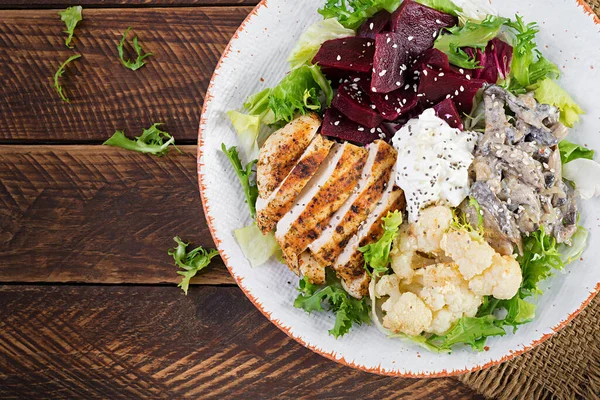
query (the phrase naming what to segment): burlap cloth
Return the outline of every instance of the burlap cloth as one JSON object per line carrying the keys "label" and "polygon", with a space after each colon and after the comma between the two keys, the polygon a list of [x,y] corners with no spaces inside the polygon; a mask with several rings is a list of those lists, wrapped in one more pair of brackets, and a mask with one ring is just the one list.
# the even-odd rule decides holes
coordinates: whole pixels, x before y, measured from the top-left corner
{"label": "burlap cloth", "polygon": [[[486,370],[462,375],[458,379],[487,398],[504,400],[527,399],[600,399],[600,294],[568,326],[539,346],[512,360]],[[586,0],[595,13],[600,16],[600,0]]]}

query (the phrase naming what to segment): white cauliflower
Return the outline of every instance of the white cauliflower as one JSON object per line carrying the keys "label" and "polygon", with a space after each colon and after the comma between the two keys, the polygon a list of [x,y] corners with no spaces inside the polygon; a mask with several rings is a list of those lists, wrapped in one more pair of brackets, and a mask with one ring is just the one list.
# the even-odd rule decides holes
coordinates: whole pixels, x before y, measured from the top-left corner
{"label": "white cauliflower", "polygon": [[437,206],[423,210],[417,223],[403,225],[393,245],[391,253],[391,263],[394,274],[383,276],[375,286],[375,296],[379,298],[387,296],[382,306],[384,313],[383,326],[393,331],[413,335],[424,332],[442,335],[461,318],[475,316],[484,296],[491,295],[499,299],[508,299],[513,297],[519,289],[522,279],[520,266],[514,258],[500,255],[488,244],[470,232],[451,228],[452,212],[449,207]]}
{"label": "white cauliflower", "polygon": [[494,249],[485,241],[478,241],[468,232],[461,230],[451,230],[444,234],[440,244],[446,255],[452,259],[458,266],[461,273],[465,279],[470,279],[480,274],[492,265],[492,258],[496,253]]}
{"label": "white cauliflower", "polygon": [[483,272],[483,274],[472,279],[469,283],[469,288],[475,293],[481,296],[491,295],[498,299],[510,299],[516,294],[521,284],[522,276],[520,265],[515,259],[509,256],[501,256],[498,254],[494,254],[491,267]]}

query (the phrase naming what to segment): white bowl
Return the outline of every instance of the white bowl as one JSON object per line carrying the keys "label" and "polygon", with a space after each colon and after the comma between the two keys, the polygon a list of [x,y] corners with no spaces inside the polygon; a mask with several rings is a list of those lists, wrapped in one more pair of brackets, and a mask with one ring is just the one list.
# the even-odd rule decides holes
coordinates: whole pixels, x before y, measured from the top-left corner
{"label": "white bowl", "polygon": [[[600,239],[595,230],[600,226],[600,202],[594,199],[582,205],[581,223],[590,230],[590,244],[581,261],[575,262],[545,282],[544,295],[537,298],[537,314],[534,321],[519,328],[518,333],[488,339],[489,350],[478,354],[465,347],[456,349],[450,354],[433,354],[403,340],[386,338],[373,326],[354,327],[350,333],[337,340],[327,332],[335,320],[331,313],[308,313],[293,307],[298,278],[283,265],[274,261],[253,270],[234,239],[233,230],[250,224],[251,220],[237,177],[220,149],[223,141],[227,146],[236,145],[236,135],[225,113],[232,109],[241,109],[244,100],[250,95],[278,83],[289,69],[286,58],[302,32],[321,17],[316,11],[325,0],[263,0],[242,24],[225,50],[216,68],[207,92],[200,124],[198,156],[198,176],[205,213],[213,238],[228,269],[240,287],[257,308],[278,327],[303,345],[328,358],[359,369],[380,374],[414,377],[449,376],[485,368],[507,360],[541,343],[563,327],[583,309],[600,289],[600,269],[596,262],[600,257]],[[547,58],[555,62],[564,73],[560,83],[587,112],[582,121],[571,133],[570,139],[600,150],[600,108],[597,104],[600,91],[600,46],[599,21],[588,8],[572,0],[497,0],[492,4],[503,16],[512,17],[517,11],[528,21],[537,21],[542,29],[538,35],[538,46]]]}

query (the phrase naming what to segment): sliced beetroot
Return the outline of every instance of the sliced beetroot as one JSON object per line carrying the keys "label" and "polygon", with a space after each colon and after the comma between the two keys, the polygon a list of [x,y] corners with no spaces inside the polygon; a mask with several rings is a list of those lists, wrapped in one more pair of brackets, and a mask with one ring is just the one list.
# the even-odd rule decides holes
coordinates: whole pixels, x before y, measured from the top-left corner
{"label": "sliced beetroot", "polygon": [[391,14],[387,10],[382,10],[369,19],[360,26],[357,32],[357,36],[373,39],[375,39],[376,35],[385,31],[389,31],[390,22],[391,18]]}
{"label": "sliced beetroot", "polygon": [[375,104],[372,103],[369,97],[356,82],[349,81],[340,86],[333,100],[332,104],[336,109],[342,113],[348,118],[353,121],[369,128],[373,128],[379,126],[384,118],[377,112]]}
{"label": "sliced beetroot", "polygon": [[442,119],[446,121],[451,127],[463,130],[463,124],[459,113],[454,103],[451,99],[445,99],[433,107],[437,116]]}
{"label": "sliced beetroot", "polygon": [[433,69],[425,68],[420,75],[420,81],[418,91],[422,102],[427,106],[432,106],[447,98],[453,99],[457,109],[459,112],[470,113],[472,108],[473,98],[477,92],[486,82],[483,80],[471,78],[456,72],[441,72]]}
{"label": "sliced beetroot", "polygon": [[416,61],[412,68],[414,70],[418,71],[422,71],[426,67],[433,69],[440,69],[443,71],[450,71],[450,66],[448,56],[440,50],[432,48],[425,51]]}
{"label": "sliced beetroot", "polygon": [[455,17],[420,4],[412,0],[405,0],[396,11],[392,14],[391,23],[391,31],[400,34],[405,42],[405,47],[411,59],[421,54],[426,50],[433,47],[433,43],[439,34],[441,29],[454,26],[459,21]]}
{"label": "sliced beetroot", "polygon": [[373,67],[374,43],[372,39],[357,37],[345,37],[324,42],[315,56],[312,61],[314,64],[318,64],[322,67],[348,71],[363,72],[371,72]]}
{"label": "sliced beetroot", "polygon": [[480,49],[464,48],[465,52],[476,59],[480,67],[472,70],[467,70],[471,77],[478,79],[482,79],[492,84],[497,83],[499,77],[505,79],[509,75],[512,59],[513,47],[498,38],[495,38],[489,41],[484,52]]}
{"label": "sliced beetroot", "polygon": [[376,35],[374,62],[371,81],[371,92],[380,93],[388,93],[402,87],[408,74],[409,60],[404,47],[404,41],[399,34],[390,32]]}
{"label": "sliced beetroot", "polygon": [[405,87],[386,94],[374,93],[370,93],[371,100],[375,105],[383,118],[389,121],[394,121],[414,108],[418,104],[419,99],[415,90],[413,90],[413,85],[407,84],[409,86],[406,90]]}
{"label": "sliced beetroot", "polygon": [[330,137],[346,140],[353,143],[361,145],[365,145],[379,139],[389,140],[392,136],[383,125],[375,128],[369,128],[359,124],[347,118],[334,108],[328,108],[325,113],[321,129],[321,134]]}

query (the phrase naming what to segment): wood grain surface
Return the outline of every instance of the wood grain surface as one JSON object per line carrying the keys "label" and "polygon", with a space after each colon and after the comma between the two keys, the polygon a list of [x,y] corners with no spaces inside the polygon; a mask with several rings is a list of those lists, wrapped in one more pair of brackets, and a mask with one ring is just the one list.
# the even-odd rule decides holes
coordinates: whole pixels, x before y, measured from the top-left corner
{"label": "wood grain surface", "polygon": [[[181,142],[196,143],[200,113],[205,91],[221,53],[233,33],[252,8],[241,6],[233,7],[90,9],[84,11],[84,20],[77,26],[72,51],[64,46],[64,26],[55,10],[0,10],[0,123],[0,143],[31,142],[102,142],[117,129],[125,129],[127,133],[139,135],[142,129],[156,122],[168,123],[170,133]],[[154,54],[140,70],[132,71],[121,65],[116,47],[127,26],[132,26],[144,50]],[[52,85],[54,73],[62,62],[75,52],[83,56],[69,65],[62,81],[71,103],[62,102]]]}
{"label": "wood grain surface", "polygon": [[0,398],[66,399],[167,398],[174,399],[186,397],[207,399],[238,398],[254,399],[277,398],[287,399],[306,398],[332,399],[337,398],[478,399],[474,393],[454,379],[402,379],[373,375],[349,368],[327,360],[294,342],[265,319],[237,288],[197,287],[191,289],[187,297],[177,290],[163,287],[20,286],[0,286]]}
{"label": "wood grain surface", "polygon": [[158,6],[165,7],[214,6],[227,6],[256,5],[259,0],[66,0],[62,1],[58,0],[3,0],[0,4],[0,9],[19,8],[47,8],[51,7],[60,8],[76,5],[81,5],[85,7],[137,7],[154,7]]}
{"label": "wood grain surface", "polygon": [[[0,255],[3,264],[0,270],[0,282],[76,282],[99,283],[172,283],[180,280],[167,249],[174,245],[172,238],[177,235],[196,245],[212,247],[213,243],[204,218],[197,183],[195,146],[182,146],[183,155],[172,151],[167,157],[159,158],[107,146],[6,146],[0,146]],[[195,279],[196,283],[222,284],[234,282],[218,257],[207,272]]]}

